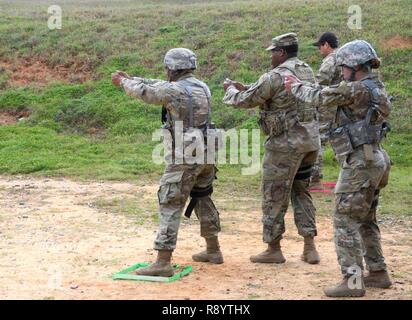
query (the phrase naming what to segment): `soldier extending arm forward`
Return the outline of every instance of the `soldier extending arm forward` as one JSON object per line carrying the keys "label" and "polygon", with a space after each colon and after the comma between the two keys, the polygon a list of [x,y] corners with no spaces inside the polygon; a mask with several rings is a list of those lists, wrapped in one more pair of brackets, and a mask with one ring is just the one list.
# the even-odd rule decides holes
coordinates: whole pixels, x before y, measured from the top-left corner
{"label": "soldier extending arm forward", "polygon": [[[325,107],[338,107],[336,120],[332,127],[330,141],[340,165],[341,169],[335,191],[336,197],[336,206],[334,214],[334,232],[336,251],[344,280],[338,285],[324,289],[326,295],[332,297],[364,296],[366,287],[387,288],[391,285],[380,242],[380,232],[377,223],[376,214],[380,190],[387,185],[390,167],[390,159],[380,143],[389,127],[385,121],[389,115],[391,104],[383,84],[375,74],[371,73],[371,68],[379,68],[380,62],[375,51],[370,44],[362,40],[355,40],[344,45],[337,53],[337,63],[342,66],[344,81],[339,84],[321,89],[303,84],[294,77],[286,77],[285,88],[301,101]],[[368,268],[370,274],[363,279],[363,258]]]}
{"label": "soldier extending arm forward", "polygon": [[[175,248],[180,220],[187,198],[191,196],[189,216],[193,207],[200,222],[200,235],[206,239],[207,250],[192,256],[194,261],[215,263],[217,264],[224,263],[218,240],[218,234],[220,230],[219,214],[210,196],[213,190],[213,183],[217,170],[214,164],[203,161],[192,163],[176,161],[176,152],[175,148],[170,156],[171,162],[167,164],[165,171],[161,179],[158,194],[160,217],[160,226],[153,248],[158,251],[157,261],[148,267],[139,269],[135,272],[140,275],[163,276],[169,276],[173,275],[171,260],[172,253]],[[205,134],[210,125],[211,111],[211,95],[207,85],[194,77],[193,72],[197,68],[196,55],[188,49],[182,48],[175,48],[167,52],[164,61],[166,67],[168,81],[144,79],[138,77],[132,78],[122,71],[112,74],[112,81],[114,85],[123,87],[126,93],[151,104],[163,105],[166,111],[166,122],[165,127],[171,131],[173,139],[173,145],[176,145],[176,138],[174,134],[177,124],[186,133],[195,129]]]}
{"label": "soldier extending arm forward", "polygon": [[290,199],[293,207],[296,225],[299,233],[304,239],[304,249],[301,257],[303,261],[313,264],[319,263],[320,259],[314,243],[314,238],[317,234],[315,219],[315,208],[309,190],[309,181],[312,168],[317,156],[319,146],[318,123],[315,107],[301,102],[285,91],[284,80],[285,75],[295,75],[311,84],[316,82],[311,68],[305,63],[297,58],[298,48],[297,34],[289,33],[272,38],[272,45],[266,49],[272,53],[272,70],[262,75],[256,83],[248,86],[229,80],[225,81],[224,86],[226,93],[223,100],[227,104],[241,108],[249,108],[260,107],[260,118],[259,123],[263,132],[268,136],[265,143],[265,153],[263,163],[262,182],[263,240],[268,246],[265,251],[250,258],[252,262],[261,263],[284,263],[285,259],[281,250],[280,244],[285,228],[284,218]]}

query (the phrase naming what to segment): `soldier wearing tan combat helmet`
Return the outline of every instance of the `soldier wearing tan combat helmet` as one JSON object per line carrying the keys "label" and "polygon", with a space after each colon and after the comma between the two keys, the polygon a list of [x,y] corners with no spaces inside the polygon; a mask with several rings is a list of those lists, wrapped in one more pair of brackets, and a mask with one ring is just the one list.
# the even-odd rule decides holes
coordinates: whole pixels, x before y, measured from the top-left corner
{"label": "soldier wearing tan combat helmet", "polygon": [[[376,217],[380,190],[387,185],[391,164],[388,155],[381,145],[381,141],[389,129],[387,122],[391,107],[391,103],[383,84],[371,70],[379,67],[380,61],[375,51],[369,43],[363,40],[355,40],[344,45],[337,51],[337,64],[342,66],[344,80],[340,84],[320,89],[304,83],[293,77],[287,77],[285,84],[287,89],[300,101],[323,107],[338,108],[337,115],[330,134],[330,142],[340,165],[341,170],[335,190],[336,198],[336,205],[334,213],[334,236],[338,260],[343,277],[342,281],[335,286],[324,289],[326,295],[332,297],[360,297],[365,295],[365,287],[389,288],[391,284],[380,241],[381,236]],[[364,278],[363,271],[363,259],[370,273]]]}
{"label": "soldier wearing tan combat helmet", "polygon": [[[192,199],[189,208],[194,209],[200,223],[200,235],[205,238],[207,246],[206,250],[192,256],[194,261],[218,264],[224,263],[218,240],[218,234],[220,230],[220,223],[219,214],[210,196],[213,190],[212,186],[217,170],[214,164],[203,161],[199,163],[188,163],[185,157],[183,163],[177,160],[178,148],[173,148],[171,153],[166,155],[166,159],[170,160],[160,180],[160,187],[158,192],[160,227],[154,243],[154,248],[158,253],[156,262],[145,268],[138,269],[136,274],[143,275],[170,277],[174,273],[171,263],[172,252],[176,247],[177,236],[182,213],[189,195]],[[177,125],[181,126],[184,133],[191,132],[195,129],[201,131],[206,139],[208,129],[212,127],[211,118],[211,94],[207,85],[196,78],[193,73],[197,66],[197,57],[191,50],[184,48],[177,48],[167,51],[164,60],[168,81],[148,79],[137,77],[131,78],[125,73],[120,71],[112,74],[112,80],[114,84],[123,88],[127,94],[150,104],[162,105],[166,112],[165,127],[170,131],[173,138],[173,145],[176,145],[175,129]]]}

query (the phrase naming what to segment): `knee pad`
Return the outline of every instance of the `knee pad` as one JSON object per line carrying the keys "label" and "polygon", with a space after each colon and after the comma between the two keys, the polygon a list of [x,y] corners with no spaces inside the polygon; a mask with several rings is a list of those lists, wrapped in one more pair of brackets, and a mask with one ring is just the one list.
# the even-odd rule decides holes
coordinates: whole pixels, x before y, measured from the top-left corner
{"label": "knee pad", "polygon": [[204,188],[193,188],[190,194],[191,199],[189,204],[186,210],[184,215],[189,218],[191,218],[190,217],[195,206],[199,198],[205,197],[211,195],[213,192],[213,184],[209,186]]}
{"label": "knee pad", "polygon": [[311,164],[310,166],[300,167],[297,172],[295,176],[294,180],[302,180],[309,179],[311,175],[313,168],[313,167]]}

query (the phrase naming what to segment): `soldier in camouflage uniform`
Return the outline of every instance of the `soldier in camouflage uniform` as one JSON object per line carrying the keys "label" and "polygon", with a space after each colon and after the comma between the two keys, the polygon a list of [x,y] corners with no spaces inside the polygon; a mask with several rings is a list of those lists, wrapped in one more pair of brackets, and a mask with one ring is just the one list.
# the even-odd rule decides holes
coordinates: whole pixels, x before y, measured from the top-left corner
{"label": "soldier in camouflage uniform", "polygon": [[[340,165],[341,169],[335,192],[336,196],[336,206],[334,214],[334,231],[336,250],[344,281],[335,286],[325,289],[325,295],[332,297],[364,296],[366,287],[388,288],[391,284],[382,252],[380,231],[377,224],[376,213],[380,190],[387,185],[390,167],[390,158],[379,143],[389,129],[385,121],[390,114],[391,104],[384,86],[376,74],[371,73],[371,68],[379,68],[380,62],[375,51],[370,44],[362,40],[355,40],[345,45],[337,51],[337,63],[342,66],[344,81],[337,85],[321,89],[309,86],[292,77],[287,77],[285,85],[292,94],[301,101],[327,107],[338,107],[337,116],[331,132],[330,141]],[[364,278],[362,273],[364,257],[370,275]],[[353,279],[356,279],[357,285],[353,286]]]}
{"label": "soldier in camouflage uniform", "polygon": [[[342,76],[341,69],[336,63],[336,51],[338,47],[338,39],[334,33],[330,32],[324,32],[317,42],[313,43],[313,45],[318,47],[320,53],[324,58],[318,72],[315,77],[319,85],[326,86],[334,85],[339,83],[343,80]],[[322,172],[323,162],[323,153],[327,140],[327,136],[336,115],[336,108],[319,108],[319,127],[321,142],[321,147],[319,151],[317,160],[314,166],[311,177],[311,183],[314,184],[319,183],[323,176]]]}
{"label": "soldier in camouflage uniform", "polygon": [[[209,164],[205,162],[190,164],[185,161],[180,164],[176,161],[178,150],[176,146],[171,153],[166,155],[166,160],[170,160],[160,181],[158,196],[160,211],[160,227],[153,248],[158,251],[157,261],[148,267],[136,270],[139,275],[164,276],[173,276],[173,269],[170,262],[172,253],[176,246],[177,235],[182,212],[189,195],[196,200],[193,204],[195,212],[200,222],[200,235],[206,239],[207,250],[192,256],[193,260],[201,262],[223,263],[223,257],[219,247],[218,236],[220,229],[219,215],[210,196],[217,169],[213,163]],[[187,48],[175,48],[167,52],[164,61],[167,71],[168,81],[147,79],[136,77],[132,78],[123,72],[116,72],[113,76],[113,83],[122,87],[128,95],[141,99],[145,102],[151,104],[163,105],[167,112],[165,128],[169,129],[172,134],[174,147],[176,145],[175,128],[180,123],[185,134],[197,129],[206,135],[206,130],[210,127],[211,105],[211,94],[207,85],[194,77],[193,72],[197,66],[197,60],[195,54]],[[184,145],[184,150],[189,142],[185,140]]]}
{"label": "soldier in camouflage uniform", "polygon": [[316,159],[319,147],[318,122],[315,108],[307,104],[298,102],[295,98],[286,92],[284,86],[284,76],[291,74],[301,77],[310,83],[314,83],[315,79],[312,70],[308,65],[297,58],[298,46],[298,40],[295,33],[289,33],[272,38],[272,45],[265,49],[272,52],[272,70],[262,75],[256,83],[249,85],[245,85],[235,81],[227,80],[224,85],[226,92],[223,101],[227,104],[241,108],[260,108],[260,118],[259,123],[263,132],[268,136],[264,144],[265,152],[263,163],[262,181],[263,241],[268,244],[268,248],[260,254],[251,257],[251,262],[262,263],[284,263],[285,259],[281,250],[280,241],[285,230],[284,218],[290,199],[293,207],[295,222],[299,233],[304,239],[304,248],[302,256],[302,260],[311,264],[318,264],[320,259],[314,243],[314,238],[317,234],[315,219],[315,208],[310,194],[308,190],[311,170]]}

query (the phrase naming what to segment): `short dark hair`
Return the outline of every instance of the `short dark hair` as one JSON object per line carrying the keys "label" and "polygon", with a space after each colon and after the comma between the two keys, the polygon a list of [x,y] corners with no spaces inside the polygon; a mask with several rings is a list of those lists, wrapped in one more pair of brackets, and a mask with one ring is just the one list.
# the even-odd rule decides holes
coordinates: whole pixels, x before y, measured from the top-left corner
{"label": "short dark hair", "polygon": [[323,45],[327,42],[330,46],[334,49],[338,48],[339,44],[339,41],[337,37],[334,33],[330,32],[327,32],[323,33],[317,42],[313,43],[314,46],[318,46]]}
{"label": "short dark hair", "polygon": [[289,57],[296,57],[298,53],[298,48],[299,50],[298,44],[291,44],[293,45],[278,47],[277,46],[274,50],[278,51],[283,50],[286,52]]}
{"label": "short dark hair", "polygon": [[330,41],[326,40],[322,42],[321,41],[321,45],[325,45],[323,44],[327,43],[329,44],[331,48],[336,49],[338,47],[338,43],[335,41]]}

